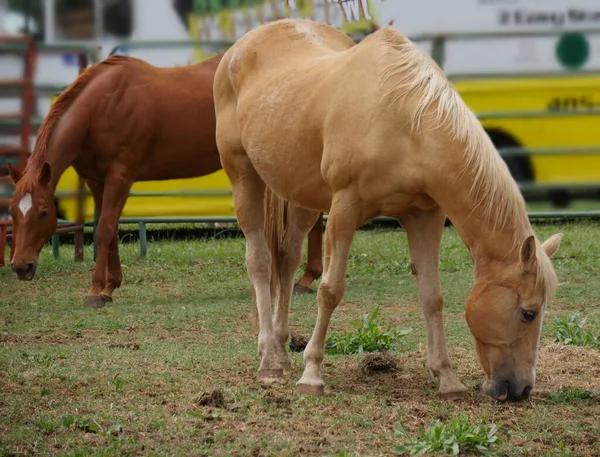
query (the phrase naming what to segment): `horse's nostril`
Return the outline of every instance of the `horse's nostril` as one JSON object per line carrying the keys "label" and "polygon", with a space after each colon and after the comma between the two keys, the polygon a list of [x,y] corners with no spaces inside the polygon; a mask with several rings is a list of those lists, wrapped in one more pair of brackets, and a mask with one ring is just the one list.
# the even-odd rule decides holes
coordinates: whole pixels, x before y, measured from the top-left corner
{"label": "horse's nostril", "polygon": [[523,391],[522,394],[522,398],[525,399],[529,397],[532,390],[532,387],[528,386],[526,386]]}
{"label": "horse's nostril", "polygon": [[11,264],[11,267],[14,272],[19,276],[31,276],[35,269],[35,264],[32,262],[24,264]]}

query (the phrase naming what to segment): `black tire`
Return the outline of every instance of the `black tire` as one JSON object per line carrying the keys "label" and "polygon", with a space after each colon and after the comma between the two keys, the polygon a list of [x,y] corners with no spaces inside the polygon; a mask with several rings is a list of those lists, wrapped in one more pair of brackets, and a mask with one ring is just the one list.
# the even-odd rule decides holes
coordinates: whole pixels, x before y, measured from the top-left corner
{"label": "black tire", "polygon": [[[535,177],[533,167],[529,156],[514,156],[510,157],[503,157],[503,159],[507,165],[514,179],[519,183],[533,181]],[[512,136],[501,130],[495,129],[487,130],[487,133],[497,149],[511,147],[522,147],[522,145]]]}

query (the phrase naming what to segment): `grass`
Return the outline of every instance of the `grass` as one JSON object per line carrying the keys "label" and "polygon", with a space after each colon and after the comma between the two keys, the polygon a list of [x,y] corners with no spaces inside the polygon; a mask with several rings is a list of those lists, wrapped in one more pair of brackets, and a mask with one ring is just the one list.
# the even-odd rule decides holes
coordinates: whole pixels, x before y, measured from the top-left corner
{"label": "grass", "polygon": [[[537,382],[530,401],[514,404],[495,404],[478,390],[483,378],[470,332],[464,318],[464,301],[473,282],[470,256],[452,227],[445,230],[440,266],[448,347],[454,369],[470,391],[466,400],[442,401],[426,370],[426,339],[414,278],[411,274],[405,234],[395,230],[359,231],[351,250],[345,298],[332,317],[330,335],[357,332],[352,321],[378,308],[375,326],[382,329],[414,329],[392,343],[399,370],[367,376],[358,368],[362,355],[326,355],[323,368],[327,394],[319,398],[298,397],[293,389],[303,370],[302,354],[291,352],[292,374],[284,384],[263,388],[256,383],[257,335],[244,263],[245,241],[241,238],[188,241],[151,241],[147,258],[137,261],[138,244],[121,245],[124,282],[113,303],[98,311],[81,307],[93,269],[91,246],[86,247],[84,263],[72,263],[70,249],[61,249],[62,258],[55,262],[48,247],[43,250],[37,277],[31,284],[15,281],[9,268],[0,268],[0,455],[71,456],[190,455],[231,456],[261,455],[294,456],[355,456],[394,455],[394,448],[427,437],[429,427],[452,427],[454,418],[476,427],[484,416],[487,424],[501,425],[496,443],[485,445],[498,456],[592,456],[600,454],[600,349],[556,343],[554,322],[578,312],[590,322],[600,319],[597,279],[600,275],[599,225],[591,222],[574,224],[538,225],[536,231],[542,240],[559,230],[566,234],[555,261],[560,284],[556,299],[548,304],[539,357]],[[294,297],[290,314],[291,330],[310,336],[316,319],[315,295]],[[394,436],[399,423],[410,438]]]}

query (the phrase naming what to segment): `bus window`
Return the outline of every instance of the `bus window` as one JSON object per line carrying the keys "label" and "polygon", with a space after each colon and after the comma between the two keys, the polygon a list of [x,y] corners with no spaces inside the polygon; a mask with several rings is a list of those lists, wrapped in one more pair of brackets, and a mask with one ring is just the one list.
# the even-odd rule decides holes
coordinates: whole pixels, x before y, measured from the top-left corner
{"label": "bus window", "polygon": [[57,0],[55,3],[55,35],[58,40],[90,40],[96,38],[95,27],[96,22],[94,0]]}
{"label": "bus window", "polygon": [[54,39],[58,41],[72,40],[79,41],[94,40],[112,37],[123,38],[131,38],[133,26],[132,0],[54,0]]}
{"label": "bus window", "polygon": [[31,34],[37,40],[43,39],[44,33],[44,14],[42,0],[16,0],[10,1],[4,4],[0,1],[0,34],[16,35],[21,34]]}

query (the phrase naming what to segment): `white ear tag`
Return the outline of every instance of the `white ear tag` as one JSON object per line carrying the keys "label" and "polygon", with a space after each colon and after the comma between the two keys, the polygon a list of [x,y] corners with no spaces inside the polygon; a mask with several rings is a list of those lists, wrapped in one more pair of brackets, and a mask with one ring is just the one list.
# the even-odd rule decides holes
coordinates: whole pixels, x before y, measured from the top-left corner
{"label": "white ear tag", "polygon": [[27,193],[20,201],[18,205],[19,208],[24,217],[27,213],[32,207],[32,198],[30,193]]}

